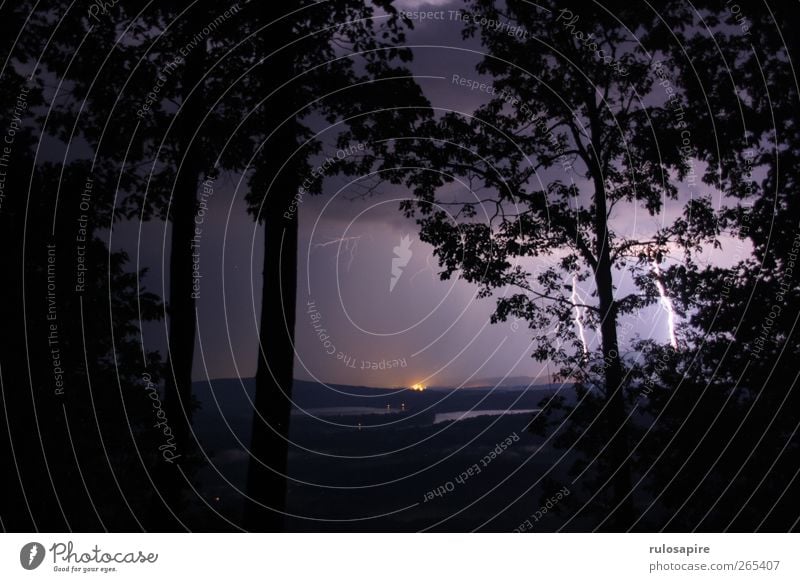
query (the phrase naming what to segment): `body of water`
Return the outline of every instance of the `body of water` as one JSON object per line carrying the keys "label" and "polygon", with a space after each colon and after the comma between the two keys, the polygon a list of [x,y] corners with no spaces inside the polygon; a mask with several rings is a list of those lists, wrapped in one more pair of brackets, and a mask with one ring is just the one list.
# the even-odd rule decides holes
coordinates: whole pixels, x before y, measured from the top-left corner
{"label": "body of water", "polygon": [[461,411],[442,413],[437,413],[434,418],[434,424],[450,421],[455,421],[484,416],[496,416],[514,414],[521,414],[537,412],[541,409],[512,409],[510,410],[479,410]]}

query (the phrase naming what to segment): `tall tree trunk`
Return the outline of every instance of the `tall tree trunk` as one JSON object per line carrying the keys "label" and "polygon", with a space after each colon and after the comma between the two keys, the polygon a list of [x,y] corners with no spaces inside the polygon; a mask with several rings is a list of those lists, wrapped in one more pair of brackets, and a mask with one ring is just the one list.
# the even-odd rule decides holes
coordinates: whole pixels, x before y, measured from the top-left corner
{"label": "tall tree trunk", "polygon": [[172,221],[170,264],[169,315],[169,358],[165,376],[165,408],[168,424],[175,438],[175,454],[181,456],[165,466],[163,458],[160,464],[171,475],[165,480],[162,494],[173,509],[180,508],[181,493],[185,485],[176,470],[187,457],[192,445],[191,432],[192,365],[196,330],[195,311],[195,300],[192,296],[193,290],[191,241],[194,229],[193,219],[196,209],[196,196],[199,174],[195,168],[187,168],[179,175],[175,189],[171,211]]}
{"label": "tall tree trunk", "polygon": [[631,487],[630,465],[626,460],[628,452],[628,443],[626,426],[626,409],[623,386],[623,371],[620,358],[617,331],[617,308],[613,294],[613,267],[610,254],[605,191],[601,180],[595,179],[595,201],[596,209],[596,251],[598,259],[595,274],[595,281],[597,288],[601,320],[602,350],[604,359],[606,408],[605,423],[607,430],[608,458],[610,469],[615,472],[611,478],[611,492],[612,506],[618,506],[612,515],[607,516],[607,528],[614,531],[626,530],[632,523],[633,509],[629,494]]}
{"label": "tall tree trunk", "polygon": [[629,495],[631,488],[630,464],[626,461],[628,450],[625,397],[623,387],[623,371],[620,357],[617,332],[618,314],[614,296],[613,273],[608,222],[608,208],[606,198],[602,141],[602,121],[593,90],[587,94],[587,109],[592,141],[591,155],[587,162],[593,179],[595,214],[594,219],[596,266],[595,277],[601,321],[602,347],[604,366],[606,406],[601,425],[606,427],[607,460],[610,471],[610,495],[612,514],[605,516],[604,530],[625,531],[633,523],[633,505]]}
{"label": "tall tree trunk", "polygon": [[[203,172],[197,132],[205,108],[204,95],[200,85],[205,71],[206,47],[204,42],[198,42],[186,58],[182,76],[183,100],[174,128],[177,146],[175,154],[176,176],[169,217],[172,225],[169,277],[169,331],[168,335],[169,353],[165,376],[165,412],[169,427],[175,437],[174,460],[160,459],[156,485],[170,510],[165,510],[160,503],[156,503],[158,529],[168,530],[182,527],[172,515],[182,521],[183,494],[186,489],[186,481],[180,470],[193,450],[193,440],[191,436],[192,410],[192,366],[196,332],[195,305],[196,292],[193,287],[193,253],[200,252],[193,245],[198,186]],[[191,15],[186,30],[189,38],[203,28],[203,20],[208,14],[200,5]]]}
{"label": "tall tree trunk", "polygon": [[[248,495],[251,499],[246,508],[244,524],[247,529],[257,531],[282,531],[286,496],[286,478],[294,355],[294,331],[296,315],[296,293],[298,226],[297,213],[282,211],[280,205],[271,205],[265,218],[264,259],[260,330],[260,352],[256,377],[255,413],[252,430],[252,444],[247,486]],[[282,200],[287,202],[286,209],[292,197],[281,196]]]}
{"label": "tall tree trunk", "polygon": [[[245,504],[243,522],[245,528],[252,531],[281,531],[284,527],[283,513],[286,507],[288,442],[293,378],[299,209],[292,203],[300,183],[292,164],[283,165],[289,153],[297,147],[300,128],[296,119],[290,118],[296,109],[293,87],[283,87],[265,103],[263,125],[271,135],[264,147],[265,154],[259,163],[259,171],[264,177],[265,200],[259,218],[265,229],[258,359],[250,457],[246,485],[249,501]],[[267,95],[295,77],[294,34],[291,23],[266,28],[258,46],[267,57],[260,72]],[[271,22],[288,8],[254,6],[252,20],[264,24]]]}

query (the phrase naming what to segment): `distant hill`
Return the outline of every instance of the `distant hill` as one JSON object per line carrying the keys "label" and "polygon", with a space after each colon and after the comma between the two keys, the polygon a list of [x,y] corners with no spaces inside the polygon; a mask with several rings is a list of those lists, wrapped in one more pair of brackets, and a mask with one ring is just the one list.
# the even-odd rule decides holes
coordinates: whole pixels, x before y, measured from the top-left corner
{"label": "distant hill", "polygon": [[[294,384],[292,398],[297,411],[304,410],[314,415],[324,408],[359,409],[383,410],[389,407],[392,412],[402,410],[416,414],[419,422],[432,423],[436,413],[464,411],[531,409],[538,408],[541,401],[558,390],[560,385],[545,385],[532,387],[476,388],[449,389],[441,388],[416,392],[409,389],[388,389],[359,386],[328,385],[298,380]],[[249,443],[253,418],[253,401],[255,393],[255,378],[236,379],[230,378],[193,383],[193,394],[200,407],[194,414],[194,431],[203,441],[227,448]],[[573,391],[561,389],[566,398],[573,398]]]}
{"label": "distant hill", "polygon": [[[339,407],[399,408],[403,404],[416,409],[431,408],[438,412],[465,410],[531,408],[537,407],[542,398],[557,390],[560,385],[516,386],[450,389],[446,388],[427,389],[421,392],[404,389],[391,389],[331,384],[327,385],[309,381],[295,380],[292,397],[297,408],[308,409]],[[234,418],[244,414],[250,417],[252,408],[251,401],[255,392],[255,382],[253,378],[240,379],[215,379],[210,382],[195,382],[193,386],[195,396],[202,406],[200,416],[209,411],[217,412],[217,407]]]}
{"label": "distant hill", "polygon": [[516,389],[524,389],[532,386],[538,388],[552,385],[556,387],[560,384],[539,383],[535,378],[527,376],[510,376],[506,377],[498,377],[480,378],[466,383],[465,388],[493,388]]}

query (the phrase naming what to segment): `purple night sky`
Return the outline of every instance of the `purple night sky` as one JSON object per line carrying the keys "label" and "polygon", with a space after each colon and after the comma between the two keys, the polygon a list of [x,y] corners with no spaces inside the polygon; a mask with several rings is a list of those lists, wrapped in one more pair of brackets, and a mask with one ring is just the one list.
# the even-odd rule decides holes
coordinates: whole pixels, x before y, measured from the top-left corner
{"label": "purple night sky", "polygon": [[[326,180],[323,196],[306,196],[299,206],[300,226],[295,377],[332,383],[392,387],[420,383],[433,386],[485,385],[491,383],[548,382],[548,366],[530,358],[531,331],[524,322],[489,323],[495,300],[475,298],[476,286],[458,280],[440,281],[430,247],[419,240],[415,224],[398,211],[398,203],[411,193],[388,184],[367,199],[358,199],[347,179],[336,176]],[[240,176],[223,175],[218,179],[210,199],[201,244],[201,289],[198,305],[198,336],[194,369],[195,380],[224,377],[249,377],[255,375],[262,260],[263,231],[246,213]],[[415,54],[412,69],[434,108],[470,113],[489,96],[452,83],[453,75],[480,80],[473,68],[482,56],[477,40],[461,40],[461,21],[419,21],[406,37]],[[168,232],[160,221],[142,224],[139,263],[151,270],[144,282],[150,290],[167,295],[162,283],[168,264]],[[679,200],[667,202],[663,216],[649,217],[641,210],[618,214],[613,221],[623,233],[642,235],[671,219],[694,192],[684,186]],[[633,332],[667,342],[666,313],[656,305],[641,312],[633,323]],[[410,258],[390,291],[394,250],[405,236],[410,237]],[[421,2],[405,0],[397,5],[402,9],[458,10],[458,2]],[[146,327],[147,348],[163,347],[166,333],[163,322]],[[722,266],[730,261],[729,247],[739,243],[723,237],[723,249],[707,253],[706,258]],[[115,226],[114,237],[137,236],[138,223]],[[626,273],[618,273],[616,283],[621,293],[626,291]],[[325,156],[336,155],[332,137],[328,136]],[[578,291],[590,302],[592,290],[586,282]],[[542,174],[544,184],[563,169],[559,167]],[[324,327],[328,343],[321,342],[315,328]],[[589,329],[588,339],[594,343],[598,338]],[[579,185],[583,179],[574,174],[569,177]]]}

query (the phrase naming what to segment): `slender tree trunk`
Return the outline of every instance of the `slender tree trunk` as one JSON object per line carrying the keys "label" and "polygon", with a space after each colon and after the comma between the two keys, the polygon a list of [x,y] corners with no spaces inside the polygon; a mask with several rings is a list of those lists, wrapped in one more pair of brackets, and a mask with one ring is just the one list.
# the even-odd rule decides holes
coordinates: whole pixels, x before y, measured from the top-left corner
{"label": "slender tree trunk", "polygon": [[[264,261],[260,329],[260,352],[256,377],[255,412],[252,431],[252,446],[247,485],[248,496],[253,500],[248,503],[245,514],[245,528],[258,531],[279,531],[283,529],[283,512],[285,508],[288,444],[294,357],[294,331],[296,315],[296,293],[298,226],[297,213],[281,212],[281,205],[271,205],[265,220]],[[288,203],[282,208],[287,208],[291,197],[281,197]]]}
{"label": "slender tree trunk", "polygon": [[[267,154],[260,163],[260,171],[265,175],[267,189],[260,219],[264,225],[264,255],[255,404],[247,482],[248,501],[244,507],[243,525],[250,531],[281,531],[284,527],[284,512],[286,507],[288,442],[293,380],[299,209],[292,204],[299,182],[291,163],[282,168],[287,156],[297,146],[299,127],[296,120],[290,118],[296,108],[293,88],[281,88],[265,105],[264,128],[272,134],[264,150]],[[294,34],[290,23],[270,28],[259,40],[263,55],[273,55],[264,62],[260,71],[268,94],[295,76]],[[255,6],[253,20],[265,24],[278,17],[285,8]]]}
{"label": "slender tree trunk", "polygon": [[[193,246],[198,187],[203,170],[197,132],[204,109],[204,94],[199,84],[205,72],[206,50],[205,43],[199,42],[186,58],[182,76],[183,100],[174,129],[177,146],[175,154],[176,176],[169,217],[172,226],[169,277],[169,331],[168,335],[169,353],[165,376],[165,409],[168,426],[175,438],[174,460],[159,459],[156,484],[170,511],[157,501],[154,508],[157,513],[156,522],[161,530],[181,528],[172,515],[172,511],[183,522],[183,494],[186,489],[185,477],[180,473],[189,474],[184,465],[193,449],[194,440],[191,435],[192,413],[192,366],[196,332],[195,305],[196,292],[193,286],[193,256],[200,249]],[[187,33],[189,37],[201,29],[203,20],[209,14],[199,7],[190,17]]]}
{"label": "slender tree trunk", "polygon": [[194,218],[196,210],[196,194],[200,176],[197,167],[185,167],[178,177],[171,210],[172,222],[170,263],[169,320],[169,363],[166,376],[166,404],[169,422],[175,425],[173,429],[179,450],[186,451],[190,440],[192,363],[196,330],[195,311],[195,300],[193,296],[193,257],[192,238],[194,234]]}
{"label": "slender tree trunk", "polygon": [[613,531],[626,531],[633,521],[633,504],[628,494],[631,490],[630,466],[626,459],[628,452],[625,397],[623,387],[623,371],[620,357],[617,330],[617,306],[614,299],[613,270],[608,222],[608,211],[604,179],[604,165],[602,155],[602,121],[594,96],[594,91],[589,91],[587,102],[587,108],[592,140],[591,157],[587,161],[593,179],[595,212],[594,222],[596,263],[595,276],[601,320],[602,347],[604,366],[606,407],[602,424],[606,427],[607,460],[611,472],[610,479],[611,507],[614,513],[606,516],[605,529]]}
{"label": "slender tree trunk", "polygon": [[614,531],[626,530],[632,523],[633,509],[629,495],[631,484],[630,467],[626,459],[628,452],[628,443],[626,426],[626,409],[623,386],[623,371],[620,358],[617,331],[617,308],[613,294],[613,274],[610,253],[605,192],[601,180],[597,179],[595,183],[596,189],[595,197],[596,213],[596,249],[598,261],[595,277],[598,295],[601,320],[602,349],[604,360],[606,402],[605,423],[607,430],[609,467],[614,473],[610,482],[612,506],[618,506],[612,515],[608,516],[607,528]]}

